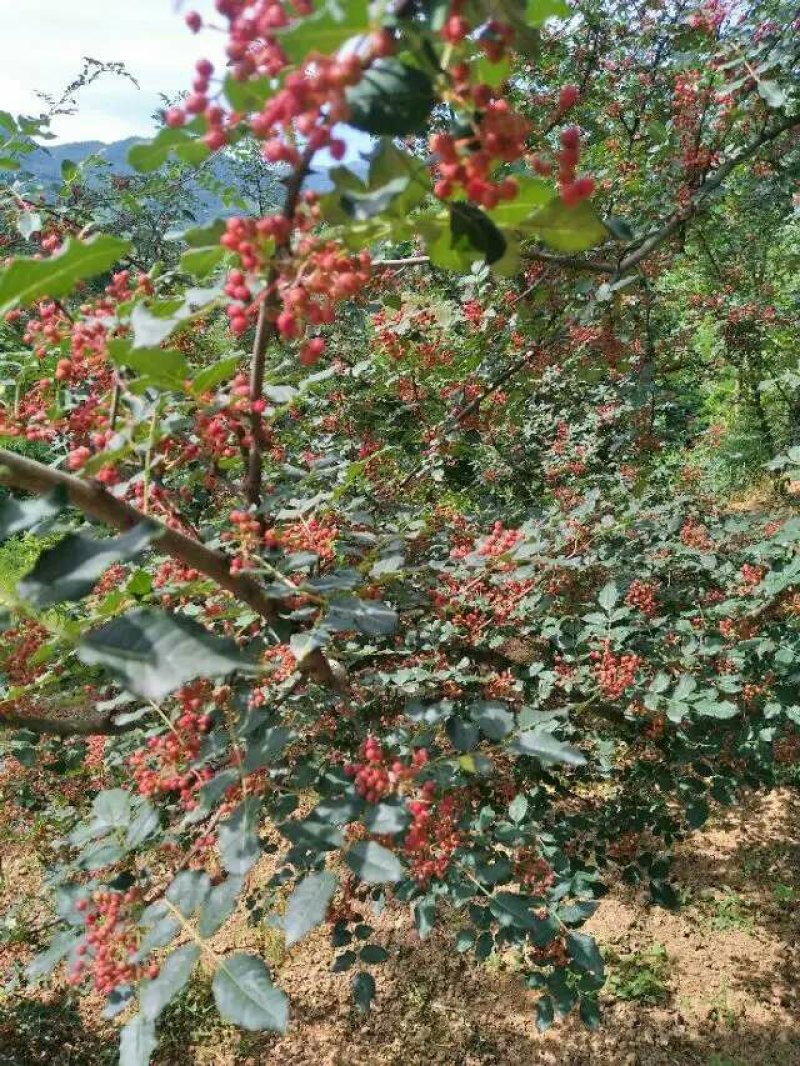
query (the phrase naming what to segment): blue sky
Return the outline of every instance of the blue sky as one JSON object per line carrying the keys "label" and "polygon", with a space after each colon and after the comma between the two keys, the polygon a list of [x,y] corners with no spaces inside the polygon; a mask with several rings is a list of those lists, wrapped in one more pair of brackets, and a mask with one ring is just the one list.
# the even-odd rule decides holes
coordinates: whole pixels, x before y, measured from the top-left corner
{"label": "blue sky", "polygon": [[218,58],[224,41],[220,33],[206,32],[195,38],[184,25],[183,12],[193,6],[208,13],[212,5],[204,0],[182,5],[170,0],[0,0],[0,10],[7,4],[14,9],[4,13],[0,43],[0,109],[18,113],[39,113],[42,109],[33,92],[38,89],[57,94],[77,75],[84,56],[123,62],[141,84],[139,91],[128,80],[105,77],[82,94],[78,114],[58,119],[53,128],[59,142],[90,140],[110,141],[153,132],[149,117],[159,104],[159,91],[173,94],[190,86],[194,61],[202,55]]}

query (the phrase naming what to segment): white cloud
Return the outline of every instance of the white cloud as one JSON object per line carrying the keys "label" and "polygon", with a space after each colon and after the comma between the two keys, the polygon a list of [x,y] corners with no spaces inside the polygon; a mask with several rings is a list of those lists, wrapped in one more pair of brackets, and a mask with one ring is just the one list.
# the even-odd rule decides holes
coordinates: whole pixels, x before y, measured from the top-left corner
{"label": "white cloud", "polygon": [[[206,15],[213,14],[212,0],[65,0],[0,0],[2,39],[0,45],[0,110],[37,115],[45,108],[35,94],[38,89],[57,97],[82,69],[83,57],[122,62],[139,83],[138,90],[128,79],[106,75],[79,94],[76,114],[57,118],[52,125],[56,144],[94,140],[106,143],[133,136],[150,136],[154,132],[153,113],[161,104],[160,93],[172,96],[190,87],[195,61],[204,55],[223,68],[225,35],[210,29],[195,37],[184,24],[184,11],[195,7]],[[368,148],[371,140],[357,131],[344,129],[349,159]],[[318,158],[319,165],[331,165],[326,152]]]}
{"label": "white cloud", "polygon": [[181,11],[172,0],[30,0],[0,0],[3,39],[0,48],[0,108],[15,113],[41,113],[42,107],[35,94],[35,89],[58,95],[81,69],[83,56],[123,62],[142,87],[138,89],[127,80],[105,76],[80,94],[78,114],[57,119],[53,128],[59,142],[90,140],[108,141],[152,132],[151,114],[160,105],[159,92],[174,94],[190,86],[195,60],[204,54],[218,60],[223,37],[213,32],[194,37],[185,26]]}

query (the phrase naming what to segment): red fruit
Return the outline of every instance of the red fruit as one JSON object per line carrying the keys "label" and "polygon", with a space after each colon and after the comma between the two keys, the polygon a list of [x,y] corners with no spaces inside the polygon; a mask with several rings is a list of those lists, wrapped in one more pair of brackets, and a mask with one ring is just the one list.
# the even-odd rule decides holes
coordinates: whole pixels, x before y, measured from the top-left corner
{"label": "red fruit", "polygon": [[578,101],[580,94],[578,86],[571,84],[563,87],[559,93],[558,106],[559,111],[563,112],[572,108]]}
{"label": "red fruit", "polygon": [[186,115],[182,108],[176,107],[172,107],[167,110],[165,114],[165,122],[168,127],[173,128],[178,128],[183,126],[186,121]]}
{"label": "red fruit", "polygon": [[196,11],[189,11],[185,17],[185,22],[188,27],[193,33],[198,33],[202,25],[202,16]]}
{"label": "red fruit", "polygon": [[217,127],[208,131],[204,137],[204,141],[211,151],[216,151],[224,147],[226,143],[226,137],[223,131]]}
{"label": "red fruit", "polygon": [[298,324],[296,318],[290,312],[284,311],[278,315],[276,324],[279,332],[284,338],[292,338],[296,336],[298,331]]}
{"label": "red fruit", "polygon": [[580,141],[580,131],[578,127],[572,126],[563,130],[560,135],[560,141],[563,147],[568,150],[574,150],[578,148]]}

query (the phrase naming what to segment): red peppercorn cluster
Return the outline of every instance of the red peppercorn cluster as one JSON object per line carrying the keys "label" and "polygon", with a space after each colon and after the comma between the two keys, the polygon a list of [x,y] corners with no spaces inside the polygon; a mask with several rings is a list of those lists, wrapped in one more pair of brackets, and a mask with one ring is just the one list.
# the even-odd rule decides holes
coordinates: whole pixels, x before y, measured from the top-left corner
{"label": "red peppercorn cluster", "polygon": [[658,586],[652,582],[637,580],[632,581],[625,598],[625,603],[632,608],[640,610],[647,618],[654,617],[658,609],[657,595]]}
{"label": "red peppercorn cluster", "polygon": [[522,536],[520,530],[506,529],[499,520],[494,523],[490,534],[477,550],[479,555],[489,558],[501,556],[513,549]]}
{"label": "red peppercorn cluster", "polygon": [[745,563],[740,569],[740,575],[742,579],[742,586],[740,591],[744,593],[751,591],[762,581],[767,571],[765,567]]}
{"label": "red peppercorn cluster", "polygon": [[434,878],[441,879],[445,877],[455,853],[463,841],[457,827],[458,819],[457,801],[453,795],[446,796],[438,803],[434,802],[435,786],[433,782],[426,782],[422,788],[422,798],[408,802],[407,806],[413,820],[404,841],[404,851],[410,858],[410,874],[422,887]]}
{"label": "red peppercorn cluster", "polygon": [[149,738],[145,749],[133,753],[128,760],[138,792],[146,797],[176,793],[185,810],[192,810],[198,805],[194,794],[214,773],[209,769],[198,770],[190,767],[199,755],[203,735],[211,726],[211,717],[205,710],[209,696],[208,682],[200,681],[186,686],[177,694],[181,707],[181,713],[166,734]]}
{"label": "red peppercorn cluster", "polygon": [[702,551],[706,551],[713,548],[713,542],[709,535],[706,527],[692,518],[687,518],[680,531],[680,537],[681,541],[685,546],[695,548]]}
{"label": "red peppercorn cluster", "polygon": [[426,749],[418,749],[414,751],[410,764],[406,765],[399,760],[389,761],[380,742],[375,737],[368,737],[361,745],[359,752],[362,762],[348,763],[343,767],[346,775],[353,778],[356,790],[367,802],[377,803],[385,796],[395,791],[401,782],[410,778],[427,762],[428,756]]}
{"label": "red peppercorn cluster", "polygon": [[548,889],[555,883],[555,874],[549,863],[538,855],[534,849],[526,848],[518,853],[515,863],[515,879],[523,890],[535,896],[544,896]]}
{"label": "red peppercorn cluster", "polygon": [[144,963],[133,961],[137,953],[139,937],[135,916],[141,905],[141,892],[134,887],[125,892],[99,891],[94,893],[90,900],[83,899],[76,902],[76,908],[83,916],[87,931],[85,939],[77,948],[78,959],[68,976],[68,984],[78,985],[90,974],[96,991],[108,995],[121,985],[128,985],[145,977],[153,979],[158,975],[159,967],[156,962]]}
{"label": "red peppercorn cluster", "polygon": [[637,671],[640,664],[640,658],[636,654],[628,653],[618,656],[614,655],[610,647],[610,640],[604,640],[602,651],[595,650],[590,653],[590,658],[594,662],[596,679],[602,693],[607,699],[617,699],[630,687],[634,684]]}
{"label": "red peppercorn cluster", "polygon": [[47,629],[31,619],[24,619],[16,626],[5,631],[3,635],[2,653],[0,653],[0,663],[8,683],[14,686],[22,686],[31,683],[46,670],[46,664],[32,665],[34,653],[50,638]]}

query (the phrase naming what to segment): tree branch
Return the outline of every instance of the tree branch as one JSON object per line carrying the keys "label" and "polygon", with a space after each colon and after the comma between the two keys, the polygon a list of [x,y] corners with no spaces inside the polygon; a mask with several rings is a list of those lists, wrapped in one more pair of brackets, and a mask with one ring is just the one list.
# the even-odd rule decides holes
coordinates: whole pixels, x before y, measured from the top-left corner
{"label": "tree branch", "polygon": [[[0,484],[41,495],[59,487],[65,489],[70,502],[84,514],[119,530],[128,530],[145,519],[142,512],[114,496],[97,481],[87,481],[12,452],[0,448]],[[179,531],[157,522],[162,528],[156,543],[159,551],[202,573],[270,623],[276,623],[280,617],[279,607],[256,578],[247,573],[231,573],[232,558],[225,553],[211,548]],[[303,658],[298,668],[316,681],[341,693],[347,691],[346,681],[332,667],[320,650],[316,649]],[[148,516],[148,521],[158,521]]]}
{"label": "tree branch", "polygon": [[142,724],[138,721],[131,721],[119,726],[114,721],[114,712],[109,710],[99,712],[95,709],[71,707],[70,710],[86,710],[87,714],[58,716],[33,711],[29,712],[22,712],[12,709],[7,705],[0,704],[0,730],[14,728],[65,738],[76,736],[93,736],[100,735],[111,736],[120,735],[141,728]]}
{"label": "tree branch", "polygon": [[[252,438],[248,460],[248,467],[245,490],[248,503],[257,508],[261,501],[261,492],[263,465],[263,454],[266,444],[260,403],[262,399],[265,373],[266,354],[269,343],[277,334],[275,319],[277,312],[277,270],[274,265],[269,272],[258,318],[252,352],[249,388],[251,434]],[[286,192],[282,214],[289,221],[294,219],[303,182],[308,174],[316,149],[308,147],[286,183]],[[276,250],[276,256],[280,256],[287,249],[284,245]]]}
{"label": "tree branch", "polygon": [[538,251],[523,252],[524,257],[569,268],[619,276],[631,270],[651,254],[698,211],[707,197],[722,185],[732,171],[757,153],[763,146],[772,142],[789,130],[800,127],[800,117],[793,116],[776,126],[766,131],[719,166],[697,190],[685,206],[677,210],[656,230],[616,264],[607,261],[568,256],[558,256]]}

